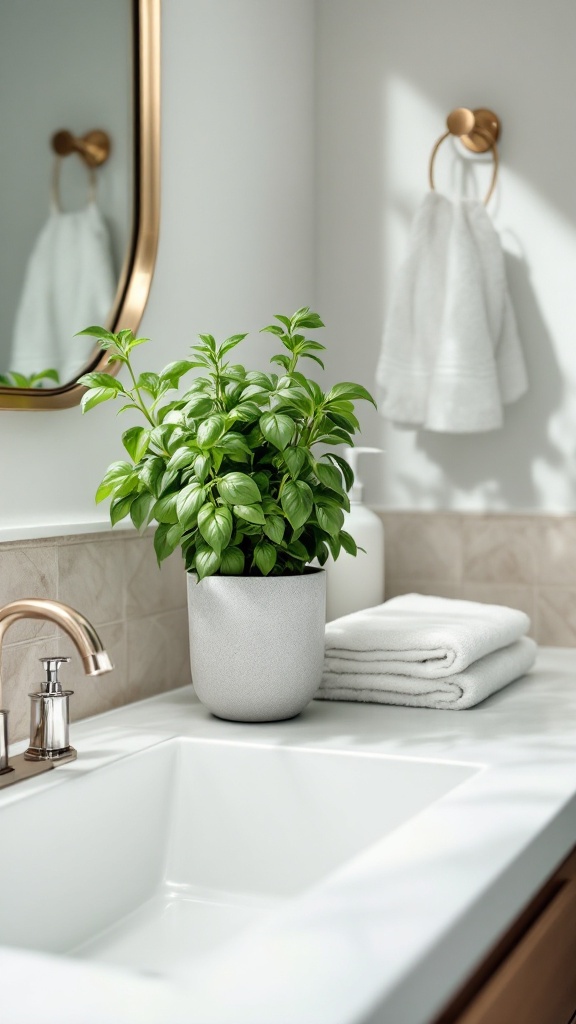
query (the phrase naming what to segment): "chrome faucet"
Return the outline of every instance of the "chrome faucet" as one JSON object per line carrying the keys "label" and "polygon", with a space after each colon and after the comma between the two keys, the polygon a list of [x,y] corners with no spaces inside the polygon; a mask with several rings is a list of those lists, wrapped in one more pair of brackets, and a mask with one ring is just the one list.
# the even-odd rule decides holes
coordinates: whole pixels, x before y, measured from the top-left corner
{"label": "chrome faucet", "polygon": [[[43,658],[47,673],[47,681],[40,692],[29,694],[32,700],[30,745],[24,755],[18,755],[10,764],[8,742],[8,710],[3,710],[1,670],[0,665],[0,785],[7,784],[51,768],[55,763],[75,759],[76,753],[68,741],[69,714],[68,701],[72,691],[64,691],[58,679],[58,664],[70,659],[58,658]],[[24,618],[43,619],[54,623],[70,636],[82,658],[86,675],[98,676],[110,671],[113,667],[96,631],[89,621],[78,611],[57,601],[31,598],[9,603],[0,609],[0,659],[5,632],[15,622]],[[17,776],[5,777],[16,770]],[[34,768],[29,762],[36,762]]]}

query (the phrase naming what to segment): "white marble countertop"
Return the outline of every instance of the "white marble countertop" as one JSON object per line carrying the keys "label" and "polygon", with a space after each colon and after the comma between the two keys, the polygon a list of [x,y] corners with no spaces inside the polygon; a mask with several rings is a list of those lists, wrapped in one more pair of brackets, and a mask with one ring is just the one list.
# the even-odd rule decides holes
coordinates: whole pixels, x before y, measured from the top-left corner
{"label": "white marble countertop", "polygon": [[[132,1020],[195,1024],[427,1024],[576,843],[576,650],[543,648],[533,672],[469,711],[442,711],[347,703],[313,702],[299,718],[281,724],[243,725],[216,720],[198,703],[188,687],[78,723],[72,726],[72,740],[79,750],[83,773],[167,738],[177,736],[323,750],[372,753],[479,766],[481,770],[333,874],[218,952],[207,956],[191,969],[186,993],[131,976],[123,981],[111,972],[99,984],[149,988],[146,1014],[99,1016],[100,1023]],[[44,977],[44,996],[59,985],[58,1021],[74,1023],[74,985],[69,983],[67,960],[37,957],[36,979]],[[0,950],[0,983],[3,1006],[10,1006],[10,990],[34,955]],[[35,789],[60,784],[73,764],[25,785]],[[99,969],[75,963],[73,970],[79,986],[97,977]],[[18,786],[0,793],[0,807],[19,798]],[[5,1024],[29,1024],[16,1013]]]}

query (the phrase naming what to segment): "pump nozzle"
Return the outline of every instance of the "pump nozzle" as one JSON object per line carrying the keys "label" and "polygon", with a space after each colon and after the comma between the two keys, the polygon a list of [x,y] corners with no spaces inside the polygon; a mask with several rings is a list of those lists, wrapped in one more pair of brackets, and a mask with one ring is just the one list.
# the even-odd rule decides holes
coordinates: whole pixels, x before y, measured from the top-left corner
{"label": "pump nozzle", "polygon": [[362,502],[363,494],[363,483],[357,478],[358,474],[358,464],[360,455],[371,453],[383,453],[382,449],[374,447],[364,447],[360,446],[352,448],[346,450],[345,457],[352,469],[355,479],[354,483],[349,493],[350,501],[354,503],[358,503]]}

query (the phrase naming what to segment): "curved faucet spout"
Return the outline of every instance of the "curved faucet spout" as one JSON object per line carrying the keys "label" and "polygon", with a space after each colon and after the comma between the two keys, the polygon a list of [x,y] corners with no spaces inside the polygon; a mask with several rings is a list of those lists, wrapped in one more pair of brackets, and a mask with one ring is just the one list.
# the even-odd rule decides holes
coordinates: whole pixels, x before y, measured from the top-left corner
{"label": "curved faucet spout", "polygon": [[[95,629],[85,616],[69,606],[57,601],[37,598],[29,598],[11,602],[0,609],[0,653],[5,633],[12,624],[20,619],[29,618],[47,620],[54,623],[70,636],[81,656],[86,674],[96,676],[109,672],[113,667],[109,657]],[[1,668],[0,670],[0,708],[2,705]]]}

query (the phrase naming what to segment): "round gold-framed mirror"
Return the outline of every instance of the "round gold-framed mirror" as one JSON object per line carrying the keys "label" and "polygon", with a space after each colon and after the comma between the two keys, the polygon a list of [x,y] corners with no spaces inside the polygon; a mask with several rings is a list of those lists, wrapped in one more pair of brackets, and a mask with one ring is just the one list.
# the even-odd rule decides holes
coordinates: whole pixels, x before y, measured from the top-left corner
{"label": "round gold-framed mirror", "polygon": [[[113,0],[85,3],[86,23],[80,24],[81,3],[73,6],[74,19],[61,14],[59,0],[39,5],[0,0],[8,21],[3,37],[22,63],[18,42],[27,33],[44,42],[37,62],[31,56],[23,62],[27,69],[49,59],[57,86],[55,99],[47,98],[50,80],[32,94],[38,101],[21,102],[22,118],[29,112],[32,124],[13,127],[20,149],[14,147],[13,182],[4,219],[14,221],[15,191],[26,212],[27,224],[12,231],[22,249],[20,275],[12,289],[15,298],[5,303],[8,319],[1,327],[5,348],[0,340],[0,410],[58,410],[78,404],[85,389],[76,383],[82,373],[103,368],[114,374],[119,364],[106,365],[106,354],[85,339],[73,339],[75,331],[97,322],[111,330],[138,328],[148,297],[155,261],[159,229],[160,97],[160,0]],[[70,36],[62,42],[68,58],[59,62],[55,49],[75,18],[79,54]],[[15,274],[17,244],[0,262],[0,279]],[[63,64],[68,68],[73,84],[66,93],[58,77]],[[121,12],[122,24],[106,25],[103,17]],[[58,301],[64,306],[69,295],[68,306],[59,319],[54,310]],[[32,196],[34,173],[39,184],[40,197]],[[74,300],[86,293],[86,313]],[[48,18],[45,28],[37,23],[38,11]],[[123,77],[122,89],[112,80],[115,73]],[[63,265],[67,265],[71,276],[64,278]],[[10,127],[16,119],[5,111]],[[3,145],[10,146],[8,129]],[[62,322],[75,326],[62,331]],[[104,101],[111,99],[108,115]]]}

